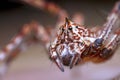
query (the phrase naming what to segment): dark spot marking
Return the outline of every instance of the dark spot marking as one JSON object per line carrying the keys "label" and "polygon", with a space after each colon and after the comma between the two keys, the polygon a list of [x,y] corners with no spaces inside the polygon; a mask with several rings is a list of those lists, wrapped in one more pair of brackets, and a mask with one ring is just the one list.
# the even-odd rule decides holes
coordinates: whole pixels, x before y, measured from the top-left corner
{"label": "dark spot marking", "polygon": [[84,46],[84,43],[82,42],[79,43],[81,44],[79,45]]}
{"label": "dark spot marking", "polygon": [[113,49],[110,49],[104,48],[101,53],[100,56],[103,58],[109,58],[111,56],[112,50]]}
{"label": "dark spot marking", "polygon": [[78,28],[78,26],[75,27]]}
{"label": "dark spot marking", "polygon": [[63,31],[64,31],[63,27],[62,30]]}
{"label": "dark spot marking", "polygon": [[98,47],[102,46],[103,40],[101,37],[100,39],[96,39],[94,43],[94,47],[96,48],[100,48]]}
{"label": "dark spot marking", "polygon": [[72,27],[69,27],[71,28],[67,28],[70,30],[72,30]]}

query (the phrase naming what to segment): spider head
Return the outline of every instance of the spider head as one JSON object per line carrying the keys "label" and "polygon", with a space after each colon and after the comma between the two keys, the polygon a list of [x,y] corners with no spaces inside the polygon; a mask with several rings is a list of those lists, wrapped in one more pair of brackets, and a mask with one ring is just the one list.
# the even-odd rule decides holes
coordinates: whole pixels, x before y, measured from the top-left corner
{"label": "spider head", "polygon": [[[64,37],[62,38],[65,39],[66,41],[72,40],[70,41],[74,40],[78,40],[82,37],[84,36],[86,31],[85,32],[86,29],[81,25],[77,24],[73,22],[67,18],[65,18],[65,24],[60,27],[60,34],[61,32]],[[70,40],[68,40],[68,39],[69,39]]]}
{"label": "spider head", "polygon": [[[66,66],[70,66],[70,67],[77,63],[78,62],[74,62],[76,61],[75,59],[80,55],[76,56],[76,54],[72,53],[74,54],[70,53],[75,50],[74,49],[79,52],[79,51],[83,52],[84,48],[85,47],[84,42],[81,38],[83,37],[85,30],[85,28],[84,27],[77,24],[71,21],[67,18],[65,20],[65,24],[60,27],[59,30],[58,34],[59,38],[59,39],[61,42],[56,48],[56,50],[59,56],[60,56],[59,61],[61,61],[56,63],[57,65],[61,63]],[[74,41],[78,41],[78,42],[76,43],[75,44]],[[80,49],[77,48],[77,46],[79,46]],[[77,43],[79,42],[80,43],[78,44]],[[54,61],[56,62],[55,59]],[[59,65],[58,67],[60,67]],[[60,69],[62,69],[61,67]]]}

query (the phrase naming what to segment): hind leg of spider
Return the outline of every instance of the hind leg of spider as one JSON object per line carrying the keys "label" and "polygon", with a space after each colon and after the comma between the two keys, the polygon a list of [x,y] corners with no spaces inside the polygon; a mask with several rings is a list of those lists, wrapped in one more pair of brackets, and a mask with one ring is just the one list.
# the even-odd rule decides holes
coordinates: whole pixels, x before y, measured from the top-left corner
{"label": "hind leg of spider", "polygon": [[[3,62],[4,66],[3,64],[4,67],[1,68],[1,65],[0,68],[1,71],[2,68],[2,72],[0,71],[0,74],[3,73],[6,73],[4,72],[8,69],[5,68],[9,67],[9,65],[16,57],[21,51],[23,51],[33,43],[39,42],[42,41],[46,46],[46,43],[48,40],[47,34],[44,34],[47,32],[42,28],[43,27],[39,25],[39,26],[32,23],[33,24],[28,24],[24,25],[20,31],[11,39],[13,40],[9,40],[11,41],[0,51],[0,62]],[[5,69],[4,71],[3,68]]]}
{"label": "hind leg of spider", "polygon": [[67,17],[68,17],[67,11],[62,8],[58,5],[52,2],[51,2],[44,0],[19,0],[30,5],[41,10],[47,11],[48,12],[58,17],[57,23],[56,23],[55,27],[61,26],[64,22],[64,18]]}
{"label": "hind leg of spider", "polygon": [[101,57],[105,59],[110,57],[116,50],[119,46],[120,42],[119,44],[120,40],[120,28],[119,30],[115,32],[115,33],[111,39],[107,45],[106,43],[106,45],[102,50],[100,54],[100,58]]}

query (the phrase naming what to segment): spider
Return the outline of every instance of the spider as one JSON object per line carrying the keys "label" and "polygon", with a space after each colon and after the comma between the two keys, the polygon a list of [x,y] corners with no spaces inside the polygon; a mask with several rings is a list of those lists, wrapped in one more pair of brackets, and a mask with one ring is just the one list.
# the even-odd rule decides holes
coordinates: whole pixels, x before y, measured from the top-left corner
{"label": "spider", "polygon": [[[96,63],[103,62],[109,59],[114,53],[119,46],[120,38],[120,29],[118,29],[112,33],[112,30],[115,26],[119,18],[120,12],[120,2],[117,2],[114,7],[110,14],[108,15],[106,23],[103,25],[103,29],[94,28],[90,29],[86,28],[84,25],[84,23],[83,16],[79,16],[79,19],[77,16],[77,20],[74,16],[75,20],[73,21],[67,18],[68,15],[66,11],[60,8],[52,3],[47,3],[41,0],[41,3],[38,4],[38,0],[34,0],[33,2],[26,0],[22,0],[25,2],[29,4],[39,8],[44,9],[54,14],[60,13],[59,14],[59,19],[56,28],[46,28],[36,22],[33,22],[29,24],[24,25],[23,27],[15,37],[13,38],[12,39],[9,44],[8,44],[1,50],[0,55],[0,60],[6,64],[7,66],[16,56],[16,55],[26,47],[32,44],[33,43],[37,43],[42,42],[48,52],[48,54],[50,58],[58,67],[62,72],[64,72],[64,68],[63,65],[65,66],[69,66],[71,70],[73,67],[73,66],[81,64],[88,61],[91,61]],[[51,33],[54,32],[56,33]],[[82,17],[82,21],[81,19]]]}
{"label": "spider", "polygon": [[98,62],[102,62],[110,58],[112,54],[114,54],[115,51],[119,45],[120,37],[120,29],[119,29],[113,33],[112,34],[112,38],[109,38],[111,33],[111,31],[115,24],[119,18],[120,8],[120,2],[117,2],[115,6],[111,13],[108,17],[106,23],[102,26],[104,26],[104,28],[99,30],[96,32],[93,31],[84,27],[83,25],[75,24],[77,23],[70,21],[67,17],[65,23],[59,29],[56,37],[54,41],[51,43],[50,48],[50,56],[53,61],[54,61],[61,71],[64,71],[63,65],[69,66],[70,68],[70,69],[75,65],[88,61]]}

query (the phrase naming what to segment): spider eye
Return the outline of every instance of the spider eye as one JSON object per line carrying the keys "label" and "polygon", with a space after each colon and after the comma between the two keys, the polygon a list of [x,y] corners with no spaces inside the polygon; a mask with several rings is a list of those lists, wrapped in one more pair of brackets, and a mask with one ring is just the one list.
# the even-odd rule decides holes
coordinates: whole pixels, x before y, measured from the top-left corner
{"label": "spider eye", "polygon": [[81,42],[80,45],[83,46],[85,44]]}
{"label": "spider eye", "polygon": [[67,28],[70,30],[72,30],[72,27],[69,27],[71,28]]}
{"label": "spider eye", "polygon": [[62,30],[63,31],[64,31],[63,27]]}
{"label": "spider eye", "polygon": [[78,28],[78,26],[75,27]]}

